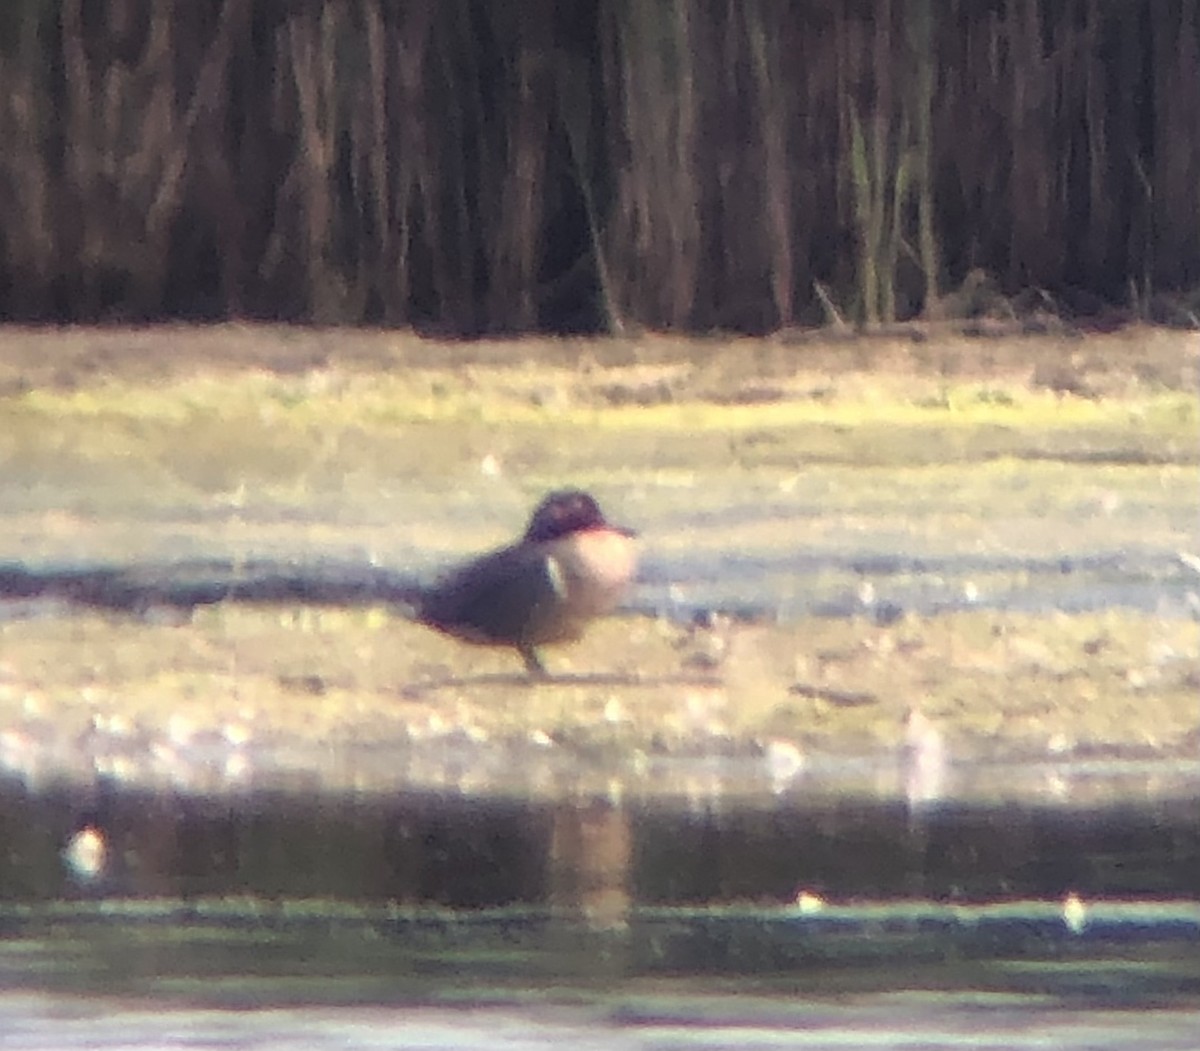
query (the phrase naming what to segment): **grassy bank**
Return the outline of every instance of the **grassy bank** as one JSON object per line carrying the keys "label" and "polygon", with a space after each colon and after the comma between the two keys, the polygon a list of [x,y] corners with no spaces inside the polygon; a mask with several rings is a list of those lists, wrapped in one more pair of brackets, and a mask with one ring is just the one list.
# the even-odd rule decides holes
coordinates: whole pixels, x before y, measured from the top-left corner
{"label": "grassy bank", "polygon": [[340,490],[348,477],[365,484],[396,479],[457,482],[477,474],[484,460],[517,479],[599,479],[702,469],[793,470],[815,464],[891,467],[981,463],[1002,459],[1102,464],[1194,464],[1199,458],[1195,346],[1190,335],[1150,333],[1069,343],[1051,339],[911,345],[887,340],[828,346],[745,341],[532,341],[516,344],[442,344],[390,333],[369,335],[230,327],[226,329],[0,333],[0,459],[12,477],[146,488],[179,487],[180,494],[228,492],[247,485]]}

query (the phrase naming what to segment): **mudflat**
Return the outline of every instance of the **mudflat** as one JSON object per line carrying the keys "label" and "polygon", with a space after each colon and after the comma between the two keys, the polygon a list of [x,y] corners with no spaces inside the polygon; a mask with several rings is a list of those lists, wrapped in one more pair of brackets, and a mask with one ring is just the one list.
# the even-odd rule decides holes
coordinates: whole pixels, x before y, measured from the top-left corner
{"label": "mudflat", "polygon": [[218,601],[189,610],[103,611],[59,601],[8,600],[0,632],[0,761],[13,768],[152,776],[204,751],[208,778],[233,782],[252,774],[256,743],[345,748],[323,778],[360,786],[373,766],[344,759],[358,749],[404,752],[414,772],[463,754],[554,753],[629,772],[662,756],[813,756],[894,751],[912,739],[914,716],[959,755],[1190,758],[1200,742],[1200,577],[1196,537],[1200,335],[1141,327],[1097,335],[982,338],[947,332],[861,337],[559,339],[453,342],[396,333],[230,325],[125,329],[0,329],[0,562],[21,567],[116,567],[169,575],[180,562],[373,568],[427,578],[457,558],[510,539],[544,490],[565,483],[593,489],[611,515],[644,533],[644,577],[624,613],[596,626],[579,644],[545,653],[553,681],[531,687],[513,653],[465,647],[420,628],[386,603]]}

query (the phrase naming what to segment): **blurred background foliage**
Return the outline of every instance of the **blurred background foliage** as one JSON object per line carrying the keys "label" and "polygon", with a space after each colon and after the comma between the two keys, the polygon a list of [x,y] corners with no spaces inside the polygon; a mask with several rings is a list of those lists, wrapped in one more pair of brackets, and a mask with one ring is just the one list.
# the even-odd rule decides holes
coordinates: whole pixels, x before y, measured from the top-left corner
{"label": "blurred background foliage", "polygon": [[1034,312],[1195,322],[1200,274],[1200,0],[520,0],[5,0],[0,22],[0,318],[45,321],[249,318],[399,325],[448,334],[653,329],[770,331],[797,325]]}

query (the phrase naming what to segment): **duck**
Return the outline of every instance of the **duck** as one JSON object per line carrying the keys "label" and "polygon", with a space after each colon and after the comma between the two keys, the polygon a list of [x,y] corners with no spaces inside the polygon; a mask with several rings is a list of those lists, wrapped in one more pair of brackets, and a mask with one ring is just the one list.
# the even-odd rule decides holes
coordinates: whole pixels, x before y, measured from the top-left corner
{"label": "duck", "polygon": [[548,492],[536,506],[519,540],[459,565],[418,596],[415,620],[441,633],[469,644],[515,648],[531,678],[550,678],[538,647],[578,641],[592,622],[613,612],[627,593],[637,572],[637,532],[609,522],[594,497],[582,489],[568,488]]}

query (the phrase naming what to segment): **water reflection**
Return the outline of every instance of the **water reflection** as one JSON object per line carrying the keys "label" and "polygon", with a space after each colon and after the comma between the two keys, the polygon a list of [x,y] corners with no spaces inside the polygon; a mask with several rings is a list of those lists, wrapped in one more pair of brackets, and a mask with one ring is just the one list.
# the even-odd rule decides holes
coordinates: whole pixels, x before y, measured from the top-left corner
{"label": "water reflection", "polygon": [[[914,812],[902,798],[831,795],[695,807],[605,796],[539,801],[432,793],[315,795],[277,791],[218,796],[141,792],[105,784],[34,790],[11,779],[0,784],[0,1028],[19,1047],[156,1047],[187,1029],[187,1047],[404,1046],[420,1031],[432,1047],[541,1047],[567,1039],[584,1046],[862,1046],[964,1046],[981,1027],[998,1034],[995,1046],[1030,1047],[1030,1017],[1054,1030],[1055,1046],[1115,1047],[1133,1031],[1097,1021],[1096,1011],[1138,1007],[1137,1047],[1181,1048],[1179,1020],[1200,1010],[1200,812],[1189,795],[1094,807],[958,804]],[[80,865],[79,836],[102,841],[101,861]],[[96,1013],[123,1025],[85,1026]]]}
{"label": "water reflection", "polygon": [[593,796],[546,800],[429,793],[305,795],[277,791],[218,796],[128,790],[108,782],[35,791],[17,780],[0,781],[0,897],[11,903],[98,896],[182,898],[247,895],[273,900],[314,898],[472,909],[522,904],[572,909],[613,924],[633,905],[695,905],[744,901],[792,902],[802,890],[840,901],[910,898],[966,902],[1060,898],[1072,892],[1095,898],[1200,897],[1200,812],[1191,796],[1167,797],[1084,808],[1023,804],[947,803],[915,814],[903,799],[832,795],[718,802],[699,808],[660,801]]}

